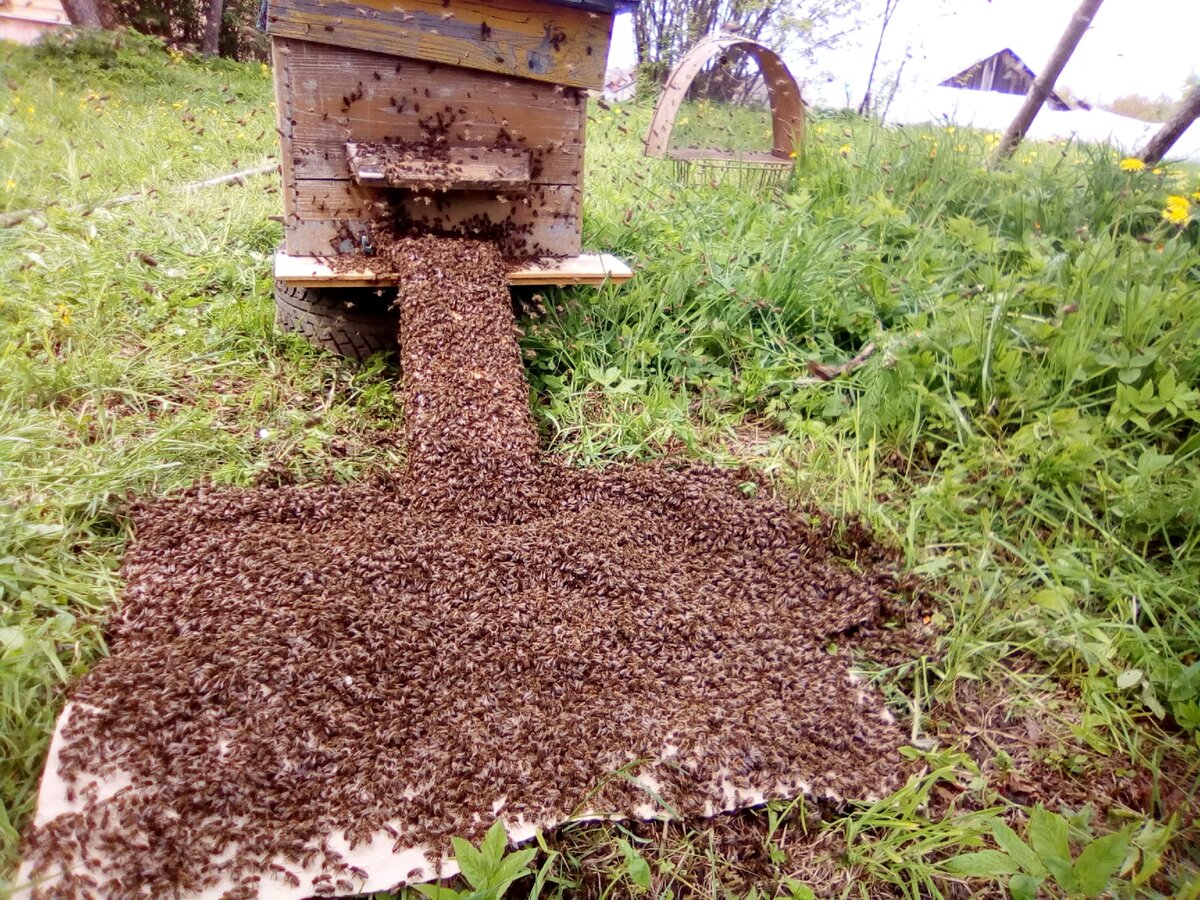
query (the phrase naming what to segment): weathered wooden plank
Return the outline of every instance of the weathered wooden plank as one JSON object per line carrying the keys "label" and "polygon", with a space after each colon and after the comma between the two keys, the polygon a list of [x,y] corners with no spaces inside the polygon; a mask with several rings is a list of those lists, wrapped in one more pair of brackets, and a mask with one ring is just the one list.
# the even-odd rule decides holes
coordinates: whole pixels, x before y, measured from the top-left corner
{"label": "weathered wooden plank", "polygon": [[382,143],[361,144],[352,142],[346,144],[347,158],[355,181],[361,185],[424,190],[527,190],[530,185],[530,155],[528,151],[453,147],[437,158],[430,158],[428,154]]}
{"label": "weathered wooden plank", "polygon": [[0,16],[7,18],[32,22],[68,25],[70,20],[59,0],[11,0],[7,3],[0,0]]}
{"label": "weathered wooden plank", "polygon": [[580,230],[581,192],[574,186],[534,186],[528,194],[482,194],[475,192],[451,192],[420,196],[404,191],[386,191],[363,187],[347,181],[313,181],[297,180],[294,215],[285,218],[286,252],[296,255],[325,255],[338,247],[347,235],[363,233],[369,222],[393,215],[396,209],[402,210],[412,227],[436,233],[453,233],[469,237],[504,237],[505,248],[531,255],[568,256],[579,254],[581,246]]}
{"label": "weathered wooden plank", "polygon": [[596,89],[602,87],[613,20],[611,15],[529,0],[508,0],[502,8],[484,0],[361,0],[354,2],[327,2],[323,0],[271,0],[268,11],[268,31],[273,35],[460,66],[557,84]]}
{"label": "weathered wooden plank", "polygon": [[[353,174],[349,166],[344,143],[327,143],[298,146],[293,142],[292,164],[297,177],[307,179],[351,179]],[[582,167],[582,162],[578,150],[574,153],[542,154],[542,162],[533,163],[532,156],[530,173],[533,183],[552,184],[574,184],[579,181]],[[487,148],[490,144],[482,143],[476,146]]]}
{"label": "weathered wooden plank", "polygon": [[586,96],[573,88],[559,89],[532,81],[507,78],[488,73],[405,60],[365,51],[338,49],[308,42],[274,39],[278,54],[285,60],[289,75],[288,122],[297,176],[312,178],[351,178],[343,147],[347,141],[439,142],[461,146],[522,148],[531,151],[531,176],[535,182],[557,184],[578,183],[582,167],[583,131],[586,120]]}
{"label": "weathered wooden plank", "polygon": [[286,219],[284,244],[287,254],[299,256],[327,256],[333,253],[349,253],[357,248],[351,236],[366,233],[370,227],[367,219],[312,219],[308,220]]}
{"label": "weathered wooden plank", "polygon": [[[623,261],[609,254],[584,254],[560,259],[550,258],[522,264],[506,273],[510,285],[598,285],[610,282],[620,283],[633,278],[633,272]],[[289,284],[336,287],[366,287],[397,284],[398,276],[362,270],[347,272],[336,272],[329,267],[327,259],[319,257],[302,257],[280,252],[275,256],[274,277]]]}
{"label": "weathered wooden plank", "polygon": [[285,219],[295,219],[295,148],[293,140],[293,89],[290,66],[290,55],[279,42],[272,40],[272,72],[275,88],[277,132],[280,139],[280,158],[282,193]]}

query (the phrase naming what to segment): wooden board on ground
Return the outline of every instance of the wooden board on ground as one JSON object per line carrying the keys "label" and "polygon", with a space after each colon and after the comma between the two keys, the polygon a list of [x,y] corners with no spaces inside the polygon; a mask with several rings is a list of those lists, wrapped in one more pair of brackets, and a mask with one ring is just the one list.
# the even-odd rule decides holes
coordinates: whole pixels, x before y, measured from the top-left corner
{"label": "wooden board on ground", "polygon": [[[598,285],[606,283],[620,283],[633,278],[633,272],[627,264],[610,254],[583,254],[560,259],[550,258],[525,264],[508,272],[508,280],[511,285]],[[280,251],[275,258],[275,278],[286,283],[315,287],[364,287],[395,284],[395,276],[381,275],[367,271],[335,272],[324,258],[295,256]]]}

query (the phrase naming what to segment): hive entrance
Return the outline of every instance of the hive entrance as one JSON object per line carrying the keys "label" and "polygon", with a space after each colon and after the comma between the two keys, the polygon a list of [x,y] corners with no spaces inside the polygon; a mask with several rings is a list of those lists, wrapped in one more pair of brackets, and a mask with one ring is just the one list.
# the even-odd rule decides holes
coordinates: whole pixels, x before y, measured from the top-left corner
{"label": "hive entrance", "polygon": [[898,786],[907,771],[898,751],[906,739],[875,692],[849,673],[850,651],[882,624],[898,594],[893,561],[862,533],[742,490],[737,475],[712,468],[666,464],[578,470],[539,451],[500,255],[493,245],[426,238],[397,243],[407,464],[404,471],[355,485],[245,490],[200,488],[135,509],[136,537],[124,561],[125,599],[111,626],[111,655],[78,684],[56,733],[23,874],[49,878],[41,896],[120,896],[124,883],[161,896],[290,897],[379,890],[456,871],[444,854],[450,835],[478,838],[497,817],[516,839],[578,817],[700,816],[790,795],[871,798]]}

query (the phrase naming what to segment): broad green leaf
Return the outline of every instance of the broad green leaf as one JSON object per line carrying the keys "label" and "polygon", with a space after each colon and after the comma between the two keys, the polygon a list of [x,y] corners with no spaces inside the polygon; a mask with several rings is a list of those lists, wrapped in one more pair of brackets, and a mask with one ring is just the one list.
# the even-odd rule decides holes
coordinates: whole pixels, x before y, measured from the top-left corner
{"label": "broad green leaf", "polygon": [[472,887],[478,888],[485,884],[490,868],[486,863],[480,851],[463,839],[455,837],[451,839],[454,850],[455,859],[464,877]]}
{"label": "broad green leaf", "polygon": [[507,845],[507,833],[501,821],[497,820],[489,829],[480,847],[480,851],[484,862],[489,870],[494,870],[503,858]]}
{"label": "broad green leaf", "polygon": [[805,884],[789,877],[786,881],[786,885],[789,891],[790,900],[815,900],[816,895],[812,888]]}
{"label": "broad green leaf", "polygon": [[1047,870],[1033,850],[1021,840],[1019,836],[1005,823],[997,818],[992,824],[992,834],[997,843],[1012,859],[1022,870],[1031,875],[1042,876],[1048,874]]}
{"label": "broad green leaf", "polygon": [[529,864],[537,853],[533,848],[510,853],[494,870],[489,880],[491,885],[497,889],[496,897],[500,897],[513,882],[529,873]]}
{"label": "broad green leaf", "polygon": [[1005,853],[995,850],[984,850],[963,854],[949,859],[946,864],[948,870],[955,874],[971,877],[996,877],[1015,874],[1019,871],[1017,863]]}
{"label": "broad green leaf", "polygon": [[1082,850],[1074,865],[1074,871],[1079,891],[1089,898],[1099,897],[1124,861],[1131,839],[1131,832],[1127,829],[1122,831],[1096,838]]}
{"label": "broad green leaf", "polygon": [[625,872],[634,884],[648,891],[651,881],[651,872],[648,864],[638,851],[624,839],[618,839],[617,843],[625,858]]}
{"label": "broad green leaf", "polygon": [[1044,879],[1043,877],[1036,877],[1029,874],[1019,873],[1012,876],[1007,887],[1012,900],[1035,900],[1039,889]]}
{"label": "broad green leaf", "polygon": [[420,884],[412,886],[416,891],[432,900],[460,900],[464,895],[455,890],[440,885],[432,884]]}
{"label": "broad green leaf", "polygon": [[1069,844],[1068,824],[1064,818],[1039,806],[1032,811],[1027,834],[1030,844],[1041,861],[1062,889],[1069,892],[1076,890],[1076,886]]}
{"label": "broad green leaf", "polygon": [[1118,688],[1123,690],[1131,688],[1137,685],[1143,677],[1143,673],[1140,669],[1134,668],[1122,671],[1117,677],[1116,682]]}

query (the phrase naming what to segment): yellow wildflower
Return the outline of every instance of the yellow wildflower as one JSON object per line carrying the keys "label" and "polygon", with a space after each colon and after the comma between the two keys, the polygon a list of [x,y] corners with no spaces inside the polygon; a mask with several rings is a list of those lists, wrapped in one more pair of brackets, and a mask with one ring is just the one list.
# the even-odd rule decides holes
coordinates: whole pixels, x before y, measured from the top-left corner
{"label": "yellow wildflower", "polygon": [[263,75],[267,75],[270,71],[270,67],[265,63],[260,63],[260,73]]}
{"label": "yellow wildflower", "polygon": [[1200,202],[1200,189],[1191,194],[1192,199],[1196,200],[1196,201]]}
{"label": "yellow wildflower", "polygon": [[36,110],[34,106],[28,106],[26,112],[31,115],[34,114]]}
{"label": "yellow wildflower", "polygon": [[1142,172],[1145,168],[1145,163],[1140,159],[1133,157],[1128,157],[1120,161],[1119,167],[1122,171],[1129,172]]}
{"label": "yellow wildflower", "polygon": [[1161,216],[1168,222],[1177,225],[1184,225],[1191,221],[1191,212],[1190,201],[1186,196],[1172,195],[1167,197]]}
{"label": "yellow wildflower", "polygon": [[685,117],[678,120],[677,124],[681,126],[687,125],[689,121],[689,117]]}
{"label": "yellow wildflower", "polygon": [[57,306],[56,313],[57,318],[62,325],[70,325],[72,321],[72,315],[68,305],[59,303]]}
{"label": "yellow wildflower", "polygon": [[959,143],[954,145],[954,151],[961,153],[967,151],[967,146],[963,144]]}
{"label": "yellow wildflower", "polygon": [[16,188],[16,184],[15,180],[9,178],[6,183],[6,190],[12,190]]}
{"label": "yellow wildflower", "polygon": [[953,134],[957,131],[955,126],[948,126],[944,129],[946,134]]}
{"label": "yellow wildflower", "polygon": [[842,144],[839,149],[839,152],[842,157],[848,157],[852,149],[851,145],[847,144]]}

